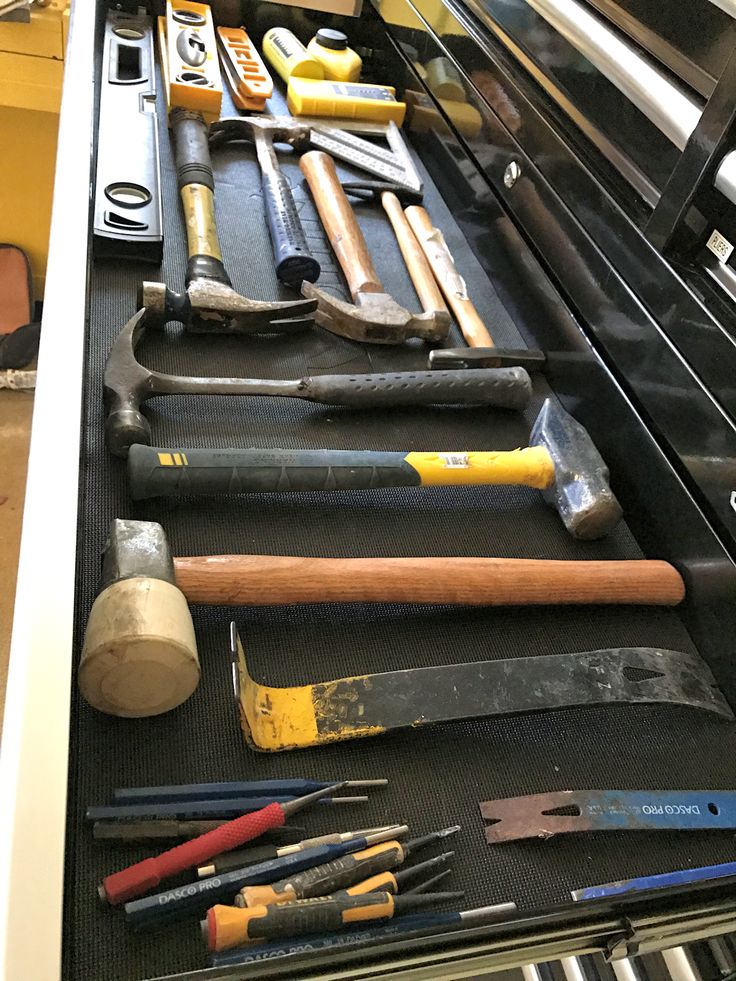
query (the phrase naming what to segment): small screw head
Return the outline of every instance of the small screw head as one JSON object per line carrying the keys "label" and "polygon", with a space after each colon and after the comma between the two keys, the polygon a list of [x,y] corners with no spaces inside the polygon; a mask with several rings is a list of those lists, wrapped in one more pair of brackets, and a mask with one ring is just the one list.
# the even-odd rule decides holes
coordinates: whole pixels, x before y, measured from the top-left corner
{"label": "small screw head", "polygon": [[507,166],[504,173],[504,185],[509,189],[513,187],[521,175],[521,168],[518,162],[513,159]]}

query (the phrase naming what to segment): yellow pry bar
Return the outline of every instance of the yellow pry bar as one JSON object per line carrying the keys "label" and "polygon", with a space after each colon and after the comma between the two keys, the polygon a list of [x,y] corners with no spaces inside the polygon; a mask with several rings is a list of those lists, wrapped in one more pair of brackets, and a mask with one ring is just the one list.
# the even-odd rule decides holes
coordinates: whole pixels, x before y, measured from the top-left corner
{"label": "yellow pry bar", "polygon": [[[168,109],[181,108],[200,113],[209,124],[220,117],[222,98],[222,80],[219,65],[214,27],[209,5],[186,0],[168,0],[166,17],[158,19],[159,46],[164,84]],[[188,64],[182,57],[178,49],[179,39],[186,32],[190,32],[203,46],[205,57],[201,65]]]}

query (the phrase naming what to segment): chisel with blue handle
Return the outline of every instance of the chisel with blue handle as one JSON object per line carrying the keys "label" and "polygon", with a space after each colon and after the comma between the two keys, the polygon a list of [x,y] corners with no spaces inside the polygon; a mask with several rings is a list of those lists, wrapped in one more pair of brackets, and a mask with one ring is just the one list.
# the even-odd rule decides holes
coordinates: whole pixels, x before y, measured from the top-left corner
{"label": "chisel with blue handle", "polygon": [[439,928],[469,926],[489,922],[515,912],[517,908],[515,903],[503,903],[496,905],[458,912],[442,912],[410,914],[381,926],[351,931],[345,934],[316,935],[262,945],[252,948],[238,948],[211,954],[209,962],[212,967],[234,966],[282,958],[297,960],[303,955],[325,950],[354,949],[370,946],[383,940],[400,939],[411,939],[434,934]]}
{"label": "chisel with blue handle", "polygon": [[571,892],[572,900],[579,901],[611,897],[628,893],[688,884],[736,875],[736,861],[710,866],[693,868],[611,882],[595,886],[585,887]]}
{"label": "chisel with blue handle", "polygon": [[214,876],[159,893],[125,904],[125,916],[130,925],[139,928],[167,923],[195,915],[199,915],[213,905],[219,903],[230,903],[244,886],[272,883],[298,872],[333,860],[350,853],[364,850],[372,845],[392,838],[409,830],[402,826],[337,844],[322,845],[245,868]]}
{"label": "chisel with blue handle", "polygon": [[[117,804],[153,803],[162,803],[195,800],[274,795],[293,796],[302,796],[334,784],[336,781],[321,781],[305,779],[284,779],[282,780],[237,781],[202,783],[197,784],[125,788],[118,788],[113,791],[113,798]],[[387,779],[345,781],[342,787],[349,788],[385,787],[388,783]]]}
{"label": "chisel with blue handle", "polygon": [[[158,818],[198,819],[217,818],[235,818],[242,814],[258,811],[274,803],[283,804],[299,799],[291,796],[268,796],[270,797],[208,798],[201,800],[184,800],[166,803],[146,803],[93,806],[87,809],[86,816],[87,821],[110,820],[128,820]],[[317,803],[328,805],[365,803],[370,799],[366,796],[354,797],[324,797]]]}

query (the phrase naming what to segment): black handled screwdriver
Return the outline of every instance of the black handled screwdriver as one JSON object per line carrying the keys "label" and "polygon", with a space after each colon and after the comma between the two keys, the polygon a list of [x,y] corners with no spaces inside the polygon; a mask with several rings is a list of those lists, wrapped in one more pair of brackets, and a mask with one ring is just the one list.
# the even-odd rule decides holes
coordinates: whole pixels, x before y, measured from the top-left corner
{"label": "black handled screwdriver", "polygon": [[[330,894],[338,897],[344,894],[358,896],[373,892],[389,892],[394,895],[402,891],[402,887],[415,878],[422,875],[428,870],[446,862],[454,856],[454,852],[450,851],[419,864],[395,873],[388,871],[374,875],[346,889]],[[414,894],[429,891],[428,884],[444,877],[450,870],[446,871],[419,885],[407,893]],[[235,901],[235,905],[240,908],[245,908],[246,904],[243,897],[239,895]]]}
{"label": "black handled screwdriver", "polygon": [[462,898],[464,892],[450,892],[397,896],[384,892],[375,892],[360,896],[352,896],[343,892],[337,896],[319,897],[264,907],[256,907],[247,909],[218,905],[211,908],[202,924],[203,933],[211,951],[223,950],[251,943],[305,935],[336,932],[362,922],[388,920],[403,913]]}
{"label": "black handled screwdriver", "polygon": [[238,897],[246,907],[264,906],[290,902],[294,900],[327,895],[349,887],[367,878],[392,869],[402,864],[409,855],[458,831],[460,826],[454,826],[404,843],[394,840],[381,842],[364,850],[341,856],[329,862],[307,869],[292,876],[266,885],[245,885],[240,891]]}
{"label": "black handled screwdriver", "polygon": [[328,834],[282,845],[266,844],[224,853],[206,865],[200,866],[197,871],[199,878],[205,878],[216,874],[220,874],[298,852],[315,845],[335,844],[383,831],[393,831],[392,838],[399,838],[408,831],[407,825],[388,825],[348,832]]}

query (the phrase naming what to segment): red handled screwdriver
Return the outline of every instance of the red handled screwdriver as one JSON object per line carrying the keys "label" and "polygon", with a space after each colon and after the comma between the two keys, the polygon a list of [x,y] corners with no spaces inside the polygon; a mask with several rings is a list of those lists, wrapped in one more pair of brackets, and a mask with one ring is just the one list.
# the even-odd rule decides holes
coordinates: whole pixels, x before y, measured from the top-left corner
{"label": "red handled screwdriver", "polygon": [[344,781],[320,789],[307,795],[285,803],[272,803],[258,811],[246,814],[223,824],[216,829],[155,856],[144,860],[106,877],[98,890],[101,899],[113,905],[119,905],[137,897],[159,885],[162,880],[198,865],[219,854],[238,847],[272,829],[283,825],[286,817],[319,800],[344,786]]}

